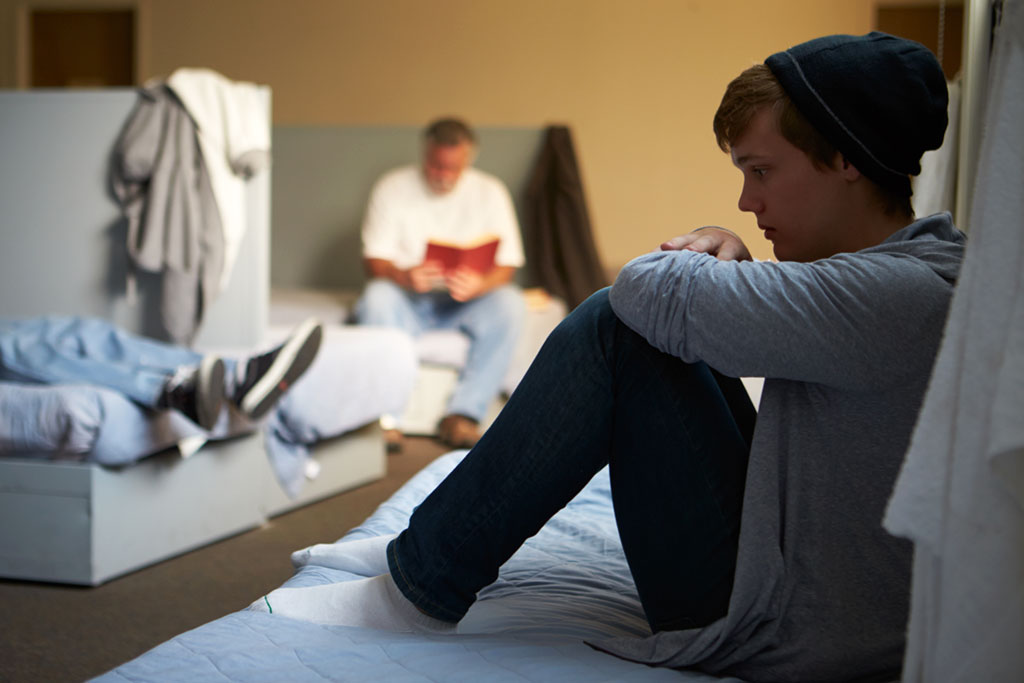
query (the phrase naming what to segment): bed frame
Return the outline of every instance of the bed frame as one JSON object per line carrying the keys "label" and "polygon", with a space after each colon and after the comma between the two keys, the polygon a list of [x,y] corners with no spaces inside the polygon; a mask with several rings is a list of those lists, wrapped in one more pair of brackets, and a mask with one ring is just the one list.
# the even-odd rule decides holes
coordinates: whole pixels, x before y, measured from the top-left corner
{"label": "bed frame", "polygon": [[41,581],[97,585],[134,570],[255,527],[274,516],[350,488],[379,479],[385,472],[379,425],[371,424],[348,434],[319,443],[312,454],[321,471],[294,500],[286,497],[268,463],[261,432],[212,444],[186,460],[173,448],[126,467],[107,467],[89,463],[44,461],[24,458],[0,458],[0,517],[7,521],[0,528],[0,576]]}
{"label": "bed frame", "polygon": [[261,522],[260,497],[265,485],[267,459],[256,447],[259,437],[233,440],[218,445],[210,451],[184,460],[174,450],[151,456],[132,466],[114,468],[85,463],[41,461],[11,458],[0,459],[0,512],[8,522],[0,529],[0,573],[7,577],[95,585],[144,565],[149,564],[256,526]]}
{"label": "bed frame", "polygon": [[[150,457],[130,467],[114,468],[88,463],[0,457],[0,577],[92,585],[263,523],[266,518],[384,476],[387,461],[380,429],[375,424],[317,444],[312,451],[320,471],[294,500],[285,496],[270,469],[261,432],[210,443],[186,460],[174,450]],[[0,128],[0,200],[4,248],[0,253],[0,316],[12,317],[57,314],[98,316],[136,333],[157,336],[158,280],[141,277],[137,301],[126,297],[125,227],[108,187],[108,163],[113,146],[136,101],[135,89],[104,90],[0,92],[4,123]],[[262,342],[268,326],[270,267],[270,172],[264,171],[248,181],[249,224],[229,286],[208,312],[195,344],[203,348],[254,348]]]}

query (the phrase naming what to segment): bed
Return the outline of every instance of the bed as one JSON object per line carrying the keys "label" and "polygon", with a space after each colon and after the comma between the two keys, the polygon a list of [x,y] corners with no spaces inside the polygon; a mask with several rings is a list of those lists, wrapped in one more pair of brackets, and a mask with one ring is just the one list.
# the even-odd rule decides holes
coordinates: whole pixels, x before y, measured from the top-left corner
{"label": "bed", "polygon": [[[588,647],[583,641],[613,635],[642,635],[648,632],[617,535],[606,469],[505,564],[496,583],[484,589],[454,635],[400,634],[352,627],[322,626],[272,615],[241,610],[177,636],[96,679],[103,682],[130,681],[258,680],[515,681],[584,680],[591,681],[730,681],[701,673],[659,669],[621,660]],[[354,539],[397,532],[404,528],[411,511],[464,456],[464,450],[441,456],[416,475],[343,539]],[[355,579],[355,575],[322,566],[304,565],[284,586],[305,586]]]}
{"label": "bed", "polygon": [[[0,531],[0,577],[95,585],[135,569],[259,525],[276,514],[381,477],[387,464],[378,417],[406,401],[417,362],[409,339],[393,331],[345,328],[338,322],[329,324],[314,367],[264,422],[250,425],[226,411],[210,436],[201,433],[180,414],[145,411],[116,393],[93,387],[4,387],[0,400],[31,403],[37,422],[17,433],[0,433],[0,513],[7,522]],[[0,253],[0,316],[78,315],[102,317],[129,331],[152,335],[160,278],[140,276],[136,297],[126,295],[125,226],[106,182],[113,145],[136,103],[135,89],[103,90],[0,92],[5,121],[0,130],[0,203],[4,208],[4,248]],[[270,171],[253,175],[245,187],[247,226],[229,284],[208,309],[194,346],[234,355],[266,349],[289,330],[269,323]],[[270,92],[263,88],[268,111]]]}
{"label": "bed", "polygon": [[[418,360],[414,382],[406,403],[392,413],[404,434],[434,436],[449,398],[454,391],[459,371],[464,366],[470,345],[469,337],[456,330],[430,330],[414,340],[414,351]],[[566,306],[561,300],[547,295],[537,287],[525,291],[528,312],[523,331],[501,385],[501,396],[494,399],[482,423],[485,427],[490,424],[522,378],[547,336],[566,314]],[[349,319],[360,290],[310,287],[275,287],[271,289],[270,325],[281,327],[297,324],[307,316],[314,316],[322,320],[343,321]]]}
{"label": "bed", "polygon": [[[216,426],[208,435],[177,412],[145,410],[113,390],[87,385],[40,386],[0,383],[0,513],[10,522],[0,529],[0,576],[95,585],[140,567],[261,524],[270,517],[384,476],[386,465],[377,418],[405,402],[415,374],[416,355],[408,338],[394,331],[328,326],[314,364],[263,422],[253,425],[225,406]],[[386,368],[372,369],[383,356],[390,360]]]}

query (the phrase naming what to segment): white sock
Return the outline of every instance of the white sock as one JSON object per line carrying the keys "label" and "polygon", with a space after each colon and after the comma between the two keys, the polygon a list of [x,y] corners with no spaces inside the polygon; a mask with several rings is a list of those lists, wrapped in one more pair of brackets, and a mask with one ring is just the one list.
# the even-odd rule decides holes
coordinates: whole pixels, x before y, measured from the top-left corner
{"label": "white sock", "polygon": [[397,534],[373,537],[332,544],[317,544],[292,553],[291,558],[293,566],[297,568],[309,564],[343,570],[363,577],[375,577],[389,572],[386,554],[386,548],[390,541],[396,538]]}
{"label": "white sock", "polygon": [[325,625],[359,626],[374,629],[401,632],[430,632],[435,633],[454,632],[456,624],[434,619],[421,612],[402,595],[389,573],[377,577],[301,588],[280,588],[252,603],[247,609]]}

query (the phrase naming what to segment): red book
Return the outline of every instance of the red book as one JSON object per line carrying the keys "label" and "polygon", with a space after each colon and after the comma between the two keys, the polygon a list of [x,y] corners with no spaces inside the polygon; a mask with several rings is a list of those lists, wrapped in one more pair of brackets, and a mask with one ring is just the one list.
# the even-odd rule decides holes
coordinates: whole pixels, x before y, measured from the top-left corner
{"label": "red book", "polygon": [[495,256],[500,239],[492,234],[473,242],[462,245],[429,240],[424,261],[436,261],[442,263],[445,271],[452,271],[462,264],[482,273],[488,273],[495,265]]}

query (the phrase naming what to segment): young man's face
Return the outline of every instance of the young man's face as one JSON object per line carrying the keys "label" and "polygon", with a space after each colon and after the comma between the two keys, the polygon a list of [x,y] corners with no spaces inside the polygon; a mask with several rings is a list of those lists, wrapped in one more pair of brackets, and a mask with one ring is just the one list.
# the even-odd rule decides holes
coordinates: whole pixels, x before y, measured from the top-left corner
{"label": "young man's face", "polygon": [[743,172],[744,182],[738,205],[740,210],[754,213],[758,226],[772,243],[775,256],[778,260],[809,261],[827,257],[844,250],[841,243],[847,182],[837,169],[817,169],[806,154],[786,140],[778,129],[777,116],[771,109],[765,108],[754,117],[747,129],[731,147],[732,162]]}
{"label": "young man's face", "polygon": [[430,190],[437,194],[446,194],[453,189],[462,173],[472,160],[473,147],[470,143],[465,142],[454,145],[446,145],[428,144],[425,151],[423,166],[425,179]]}

